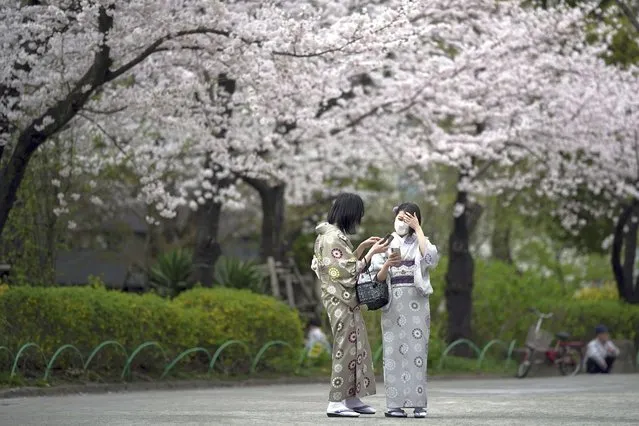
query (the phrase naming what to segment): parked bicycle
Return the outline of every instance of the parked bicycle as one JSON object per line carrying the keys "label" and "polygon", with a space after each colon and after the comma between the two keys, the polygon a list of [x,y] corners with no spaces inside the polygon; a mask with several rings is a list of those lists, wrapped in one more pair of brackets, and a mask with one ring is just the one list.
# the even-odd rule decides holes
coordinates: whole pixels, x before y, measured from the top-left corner
{"label": "parked bicycle", "polygon": [[[571,335],[566,332],[560,332],[553,336],[553,334],[541,329],[542,322],[552,317],[553,313],[542,313],[534,307],[529,310],[536,315],[538,319],[535,326],[532,326],[529,330],[526,341],[526,351],[523,359],[518,368],[517,375],[518,378],[523,378],[527,376],[533,365],[537,365],[545,363],[549,365],[556,365],[561,375],[568,376],[573,376],[579,373],[582,365],[582,350],[584,343],[580,341],[570,341]],[[556,337],[556,342],[554,346],[550,346],[552,342]],[[543,352],[543,357],[537,356],[540,352]]]}

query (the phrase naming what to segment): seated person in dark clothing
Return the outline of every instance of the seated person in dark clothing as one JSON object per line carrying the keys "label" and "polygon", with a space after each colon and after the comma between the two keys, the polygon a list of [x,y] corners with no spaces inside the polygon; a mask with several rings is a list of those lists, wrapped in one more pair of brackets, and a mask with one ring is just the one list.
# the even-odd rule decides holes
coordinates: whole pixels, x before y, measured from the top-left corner
{"label": "seated person in dark clothing", "polygon": [[586,368],[588,373],[592,374],[603,373],[605,374],[610,373],[613,364],[620,352],[619,350],[610,339],[607,327],[603,325],[598,325],[595,330],[596,336],[587,346],[586,357]]}

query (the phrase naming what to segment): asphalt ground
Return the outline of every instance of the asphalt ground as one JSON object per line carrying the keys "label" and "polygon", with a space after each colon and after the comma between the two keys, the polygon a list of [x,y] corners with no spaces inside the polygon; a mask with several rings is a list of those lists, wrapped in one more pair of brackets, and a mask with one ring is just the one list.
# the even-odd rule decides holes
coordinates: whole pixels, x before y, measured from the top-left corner
{"label": "asphalt ground", "polygon": [[60,425],[122,426],[147,425],[196,425],[229,424],[285,425],[366,423],[371,424],[396,424],[400,422],[427,422],[434,425],[639,425],[639,374],[610,375],[511,379],[438,380],[429,383],[429,416],[425,419],[388,419],[383,416],[384,407],[383,384],[377,383],[380,394],[364,399],[378,410],[377,414],[356,419],[336,419],[325,416],[328,384],[298,384],[191,390],[155,391],[12,398],[0,400],[0,426]]}

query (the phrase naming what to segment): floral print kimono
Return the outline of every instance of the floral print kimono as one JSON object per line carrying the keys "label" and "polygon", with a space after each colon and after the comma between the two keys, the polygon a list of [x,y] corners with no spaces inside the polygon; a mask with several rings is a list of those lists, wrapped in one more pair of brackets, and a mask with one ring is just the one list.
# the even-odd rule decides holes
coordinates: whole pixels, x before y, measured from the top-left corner
{"label": "floral print kimono", "polygon": [[413,234],[403,238],[395,233],[387,253],[373,255],[371,262],[371,273],[376,274],[382,267],[390,253],[390,249],[400,247],[402,259],[401,266],[390,268],[387,278],[390,300],[382,310],[383,355],[384,381],[388,408],[427,408],[427,397],[426,392],[428,345],[430,330],[430,316],[429,295],[433,292],[428,271],[438,263],[438,252],[436,247],[427,240],[425,254],[421,254],[417,237]]}
{"label": "floral print kimono", "polygon": [[372,356],[365,324],[357,300],[355,287],[358,275],[365,268],[365,263],[356,259],[351,241],[337,227],[328,223],[321,223],[315,228],[318,235],[315,243],[312,267],[321,282],[322,302],[328,315],[334,340],[333,344],[331,386],[329,394],[329,402],[340,402],[348,398],[369,396],[376,393],[375,378],[372,363]]}

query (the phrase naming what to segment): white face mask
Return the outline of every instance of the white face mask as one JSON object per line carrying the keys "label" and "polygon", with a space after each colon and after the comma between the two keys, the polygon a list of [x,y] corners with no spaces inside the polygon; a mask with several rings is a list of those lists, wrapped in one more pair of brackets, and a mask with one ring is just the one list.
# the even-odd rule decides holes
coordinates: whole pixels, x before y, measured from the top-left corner
{"label": "white face mask", "polygon": [[398,219],[396,219],[394,224],[394,228],[397,234],[402,237],[409,233],[409,226],[404,222]]}

